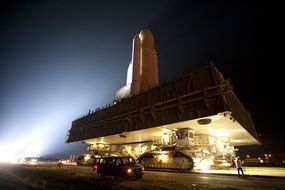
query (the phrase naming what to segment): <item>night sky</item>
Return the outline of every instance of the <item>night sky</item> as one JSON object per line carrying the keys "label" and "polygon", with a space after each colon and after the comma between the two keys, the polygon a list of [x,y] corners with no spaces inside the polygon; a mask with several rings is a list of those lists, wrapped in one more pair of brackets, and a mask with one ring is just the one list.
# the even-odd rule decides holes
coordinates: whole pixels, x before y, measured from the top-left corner
{"label": "night sky", "polygon": [[281,76],[284,51],[280,48],[284,35],[281,25],[282,21],[278,11],[272,10],[279,5],[261,5],[259,1],[214,1],[210,0],[184,1],[165,0],[153,1],[86,1],[82,0],[74,1],[69,0],[13,1],[1,1],[0,8],[0,147],[13,145],[27,152],[35,152],[40,155],[75,149],[82,146],[80,143],[65,144],[66,133],[71,126],[71,121],[88,112],[111,102],[115,91],[125,84],[127,67],[131,59],[132,40],[135,34],[145,27],[149,28],[153,33],[158,54],[159,77],[161,82],[171,80],[184,73],[209,63],[213,62],[226,78],[230,78],[234,87],[234,91],[246,109],[250,112],[263,145],[256,147],[248,147],[243,150],[254,152],[278,152],[285,151],[282,129],[284,125],[282,114],[283,112]]}

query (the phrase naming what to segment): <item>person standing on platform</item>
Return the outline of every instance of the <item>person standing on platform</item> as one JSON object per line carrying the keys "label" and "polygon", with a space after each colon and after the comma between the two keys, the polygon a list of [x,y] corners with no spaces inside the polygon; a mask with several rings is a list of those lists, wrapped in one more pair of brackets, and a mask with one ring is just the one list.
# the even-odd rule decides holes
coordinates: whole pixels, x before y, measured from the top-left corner
{"label": "person standing on platform", "polygon": [[[242,173],[243,178],[244,176],[243,167],[242,166],[242,162],[240,158],[239,156],[235,162],[238,173],[239,178],[240,177]],[[240,173],[241,171],[241,174]]]}

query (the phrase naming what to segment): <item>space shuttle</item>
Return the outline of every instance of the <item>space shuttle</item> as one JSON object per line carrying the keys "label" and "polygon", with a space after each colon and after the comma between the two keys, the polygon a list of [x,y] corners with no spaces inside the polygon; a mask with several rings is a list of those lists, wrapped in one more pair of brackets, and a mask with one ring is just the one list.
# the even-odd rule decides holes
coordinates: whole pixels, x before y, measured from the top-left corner
{"label": "space shuttle", "polygon": [[116,92],[114,96],[114,102],[118,101],[124,98],[130,97],[140,93],[142,91],[146,90],[159,84],[158,73],[157,57],[157,53],[154,46],[154,40],[153,35],[149,29],[143,29],[140,33],[135,35],[133,39],[132,50],[132,58],[127,71],[127,78],[126,85],[118,90]]}

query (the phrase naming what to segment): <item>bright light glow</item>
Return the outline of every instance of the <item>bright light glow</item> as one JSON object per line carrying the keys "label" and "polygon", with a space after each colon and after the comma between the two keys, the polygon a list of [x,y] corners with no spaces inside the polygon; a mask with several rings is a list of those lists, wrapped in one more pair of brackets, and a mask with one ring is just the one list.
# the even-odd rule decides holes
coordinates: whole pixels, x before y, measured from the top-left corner
{"label": "bright light glow", "polygon": [[66,164],[70,162],[70,160],[66,160],[62,159],[58,161],[64,164]]}
{"label": "bright light glow", "polygon": [[227,132],[221,131],[216,131],[214,132],[215,136],[220,137],[224,137],[229,136],[225,133]]}
{"label": "bright light glow", "polygon": [[0,162],[6,162],[13,163],[18,161],[25,157],[38,157],[40,152],[41,152],[42,146],[43,141],[41,139],[41,135],[40,131],[34,131],[34,132],[28,135],[21,138],[16,139],[16,141],[14,141],[8,144],[4,144],[0,145]]}
{"label": "bright light glow", "polygon": [[161,154],[160,156],[159,154],[159,159],[163,162],[161,163],[166,163],[167,162],[169,157],[168,156],[167,154]]}
{"label": "bright light glow", "polygon": [[209,166],[204,163],[200,163],[199,167],[200,169],[200,170],[204,171],[208,170]]}
{"label": "bright light glow", "polygon": [[89,160],[91,157],[91,155],[87,154],[89,155],[85,155],[84,158],[85,161]]}
{"label": "bright light glow", "polygon": [[209,159],[204,159],[196,158],[192,161],[194,161],[195,168],[196,166],[199,170],[204,171],[208,170],[209,169],[212,164],[213,166],[213,161]]}
{"label": "bright light glow", "polygon": [[219,164],[219,166],[226,167],[230,167],[232,163],[229,162],[225,160],[224,161],[223,159],[221,164]]}
{"label": "bright light glow", "polygon": [[215,138],[213,136],[209,136],[209,143],[212,145],[216,144],[215,143]]}
{"label": "bright light glow", "polygon": [[18,160],[14,157],[13,156],[13,152],[10,150],[9,149],[7,146],[0,145],[0,162],[15,162]]}
{"label": "bright light glow", "polygon": [[127,173],[131,173],[132,171],[133,170],[129,168],[128,170],[127,168]]}
{"label": "bright light glow", "polygon": [[31,159],[30,163],[31,165],[35,165],[36,164],[38,160],[36,159]]}
{"label": "bright light glow", "polygon": [[163,143],[164,145],[168,145],[170,142],[169,133],[163,133],[163,137],[162,135],[163,139]]}
{"label": "bright light glow", "polygon": [[140,155],[146,152],[147,148],[147,146],[143,144],[141,144],[137,146],[134,148],[135,153],[138,155]]}

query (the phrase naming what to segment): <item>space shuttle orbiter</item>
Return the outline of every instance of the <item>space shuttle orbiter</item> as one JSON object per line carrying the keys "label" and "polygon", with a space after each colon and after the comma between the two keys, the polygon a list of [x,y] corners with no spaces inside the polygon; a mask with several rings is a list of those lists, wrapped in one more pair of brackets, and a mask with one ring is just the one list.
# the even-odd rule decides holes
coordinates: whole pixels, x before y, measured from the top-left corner
{"label": "space shuttle orbiter", "polygon": [[159,84],[158,73],[157,58],[157,54],[154,45],[154,39],[151,31],[147,29],[143,29],[139,34],[136,34],[133,40],[132,53],[132,58],[128,68],[127,75],[127,81],[125,86],[115,92],[114,101],[120,100],[120,99],[135,95],[142,91],[155,86]]}

